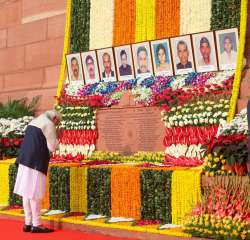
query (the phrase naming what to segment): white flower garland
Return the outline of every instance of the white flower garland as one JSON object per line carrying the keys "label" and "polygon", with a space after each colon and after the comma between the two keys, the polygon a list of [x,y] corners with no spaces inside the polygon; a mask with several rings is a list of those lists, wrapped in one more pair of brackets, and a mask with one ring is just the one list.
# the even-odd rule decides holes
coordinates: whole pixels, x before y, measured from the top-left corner
{"label": "white flower garland", "polygon": [[204,157],[205,151],[204,146],[200,145],[202,144],[195,145],[193,144],[189,145],[181,144],[177,144],[175,145],[173,144],[165,148],[165,154],[167,154],[175,157],[178,158],[182,156],[188,157],[189,158],[193,158],[198,157],[196,158],[201,159]]}
{"label": "white flower garland", "polygon": [[95,49],[108,47],[112,46],[113,42],[113,30],[114,8],[114,1],[112,0],[91,0],[90,17],[90,49]]}
{"label": "white flower garland", "polygon": [[211,8],[211,0],[201,0],[195,1],[185,0],[181,0],[180,3],[180,35],[185,34],[187,34],[197,32],[201,32],[210,30]]}
{"label": "white flower garland", "polygon": [[60,156],[72,154],[73,157],[77,156],[79,154],[86,156],[90,156],[93,152],[95,149],[95,145],[93,144],[78,145],[72,144],[63,144],[59,143],[59,150],[56,151],[56,155],[60,155]]}
{"label": "white flower garland", "polygon": [[229,107],[229,100],[224,99],[220,99],[218,104],[213,101],[208,100],[204,102],[198,101],[197,103],[187,104],[182,106],[172,107],[169,112],[162,111],[162,120],[166,123],[164,123],[167,128],[176,127],[181,127],[190,125],[193,126],[201,125],[218,124],[222,120],[226,119]]}

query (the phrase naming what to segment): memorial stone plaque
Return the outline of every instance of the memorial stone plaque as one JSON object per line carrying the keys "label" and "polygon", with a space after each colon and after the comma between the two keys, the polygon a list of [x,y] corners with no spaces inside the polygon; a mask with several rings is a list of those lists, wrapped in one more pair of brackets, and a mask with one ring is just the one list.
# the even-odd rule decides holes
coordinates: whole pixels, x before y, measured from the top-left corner
{"label": "memorial stone plaque", "polygon": [[97,150],[104,151],[108,151],[119,152],[126,155],[129,155],[139,151],[164,151],[163,141],[165,129],[164,124],[161,120],[160,108],[155,107],[129,107],[125,108],[101,109],[97,111],[97,125],[98,131]]}

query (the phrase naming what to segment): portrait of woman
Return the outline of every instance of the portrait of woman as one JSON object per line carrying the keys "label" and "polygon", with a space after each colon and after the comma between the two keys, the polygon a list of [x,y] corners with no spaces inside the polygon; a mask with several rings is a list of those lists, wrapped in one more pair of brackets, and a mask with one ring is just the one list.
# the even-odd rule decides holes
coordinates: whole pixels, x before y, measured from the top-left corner
{"label": "portrait of woman", "polygon": [[151,46],[153,53],[153,60],[154,70],[156,75],[162,75],[169,76],[173,75],[172,64],[170,51],[169,46],[169,40],[167,39],[163,39],[165,40],[159,40],[153,41],[151,42]]}

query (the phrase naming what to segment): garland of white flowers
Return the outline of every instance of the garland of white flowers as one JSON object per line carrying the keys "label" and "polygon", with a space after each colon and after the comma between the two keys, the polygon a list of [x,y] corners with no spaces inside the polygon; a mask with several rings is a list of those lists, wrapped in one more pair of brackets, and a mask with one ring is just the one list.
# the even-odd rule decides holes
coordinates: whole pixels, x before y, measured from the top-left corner
{"label": "garland of white flowers", "polygon": [[113,40],[113,30],[114,8],[114,1],[112,0],[91,0],[90,17],[90,49],[92,49],[103,48],[112,46]]}
{"label": "garland of white flowers", "polygon": [[74,157],[78,155],[79,154],[86,156],[91,156],[91,155],[95,149],[96,148],[94,144],[86,144],[82,145],[70,144],[61,144],[60,142],[59,147],[59,149],[54,153],[61,156],[65,156],[70,154]]}
{"label": "garland of white flowers", "polygon": [[196,158],[201,159],[203,158],[205,153],[205,149],[203,145],[201,144],[196,145],[192,144],[191,145],[179,144],[174,144],[167,147],[166,146],[165,153],[175,157],[178,158],[182,156],[188,157],[189,158],[193,158],[198,157]]}
{"label": "garland of white flowers", "polygon": [[199,101],[195,103],[190,104],[186,104],[182,106],[172,107],[169,112],[163,111],[162,116],[163,114],[163,121],[165,122],[165,126],[169,128],[172,127],[181,127],[190,125],[191,126],[196,126],[214,124],[219,124],[220,121],[226,119],[229,107],[229,100],[225,99],[220,99],[218,103],[208,100],[204,102]]}
{"label": "garland of white flowers", "polygon": [[210,30],[211,9],[211,0],[201,1],[192,1],[192,3],[188,0],[181,0],[180,3],[180,35],[192,33],[190,32],[201,32]]}

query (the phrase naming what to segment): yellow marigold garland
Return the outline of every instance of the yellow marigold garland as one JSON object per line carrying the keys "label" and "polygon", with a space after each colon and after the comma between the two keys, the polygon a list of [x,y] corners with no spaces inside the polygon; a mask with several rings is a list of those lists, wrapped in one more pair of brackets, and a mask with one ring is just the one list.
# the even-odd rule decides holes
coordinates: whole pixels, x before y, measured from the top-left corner
{"label": "yellow marigold garland", "polygon": [[1,163],[0,166],[0,206],[8,206],[9,194],[9,169],[10,163]]}
{"label": "yellow marigold garland", "polygon": [[240,33],[239,46],[237,56],[237,64],[233,86],[232,95],[230,101],[230,106],[227,119],[228,122],[232,121],[233,118],[235,114],[237,103],[239,93],[241,78],[243,64],[245,45],[246,36],[247,24],[247,17],[248,13],[247,9],[248,5],[248,0],[241,0],[241,9],[240,28]]}
{"label": "yellow marigold garland", "polygon": [[150,40],[155,38],[155,0],[146,0],[148,1],[142,0],[136,0],[136,22],[135,37],[135,41],[138,42],[146,40]]}
{"label": "yellow marigold garland", "polygon": [[133,168],[125,166],[116,166],[112,168],[111,177],[111,201],[112,217],[125,217],[129,218],[140,219],[141,196],[140,195],[140,169],[136,168]]}
{"label": "yellow marigold garland", "polygon": [[186,215],[190,213],[195,205],[199,202],[201,201],[201,188],[200,175],[201,171],[199,170],[177,170],[173,172],[172,177],[172,223],[175,224],[183,224],[185,219]]}
{"label": "yellow marigold garland", "polygon": [[87,167],[71,167],[70,170],[70,211],[73,212],[81,212],[86,213],[87,211]]}
{"label": "yellow marigold garland", "polygon": [[58,85],[56,95],[59,98],[62,90],[65,77],[66,64],[66,60],[65,55],[68,53],[70,45],[70,32],[71,16],[72,0],[67,0],[66,15],[65,31],[64,40],[64,46],[62,60],[61,59],[60,73]]}

